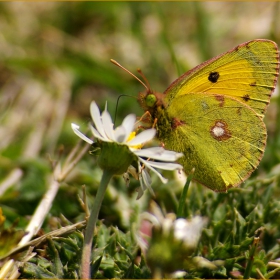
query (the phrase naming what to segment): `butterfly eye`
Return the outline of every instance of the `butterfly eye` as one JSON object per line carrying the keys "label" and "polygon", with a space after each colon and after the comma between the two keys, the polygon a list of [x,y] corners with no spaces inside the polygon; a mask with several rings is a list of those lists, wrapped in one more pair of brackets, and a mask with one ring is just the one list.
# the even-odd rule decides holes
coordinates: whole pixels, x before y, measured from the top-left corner
{"label": "butterfly eye", "polygon": [[153,94],[148,94],[145,99],[146,105],[149,107],[154,107],[156,103],[157,99],[155,95]]}

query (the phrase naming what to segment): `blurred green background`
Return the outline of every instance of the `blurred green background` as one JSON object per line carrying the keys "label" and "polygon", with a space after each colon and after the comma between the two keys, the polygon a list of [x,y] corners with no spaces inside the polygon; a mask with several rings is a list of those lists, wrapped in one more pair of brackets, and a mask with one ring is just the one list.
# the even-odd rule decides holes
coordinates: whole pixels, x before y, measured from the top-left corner
{"label": "blurred green background", "polygon": [[[65,157],[78,140],[71,130],[71,121],[79,124],[84,132],[90,119],[89,104],[94,99],[102,109],[107,100],[110,113],[114,116],[118,95],[125,94],[136,97],[139,92],[145,90],[140,83],[110,62],[111,57],[136,74],[136,68],[141,68],[154,90],[163,92],[171,82],[184,72],[210,58],[233,48],[239,44],[257,38],[270,39],[280,43],[280,2],[79,2],[0,2],[0,171],[0,204],[7,219],[7,226],[20,216],[19,226],[24,227],[47,187],[48,176],[52,174],[54,164]],[[72,221],[81,220],[82,210],[77,200],[77,194],[81,194],[81,185],[86,183],[88,192],[94,194],[98,185],[100,174],[93,158],[87,154],[63,184],[54,202],[50,217],[56,217],[62,214]],[[128,224],[130,204],[137,204],[142,210],[147,207],[144,201],[136,203],[134,190],[138,182],[132,183],[128,190],[121,178],[115,178],[111,190],[107,196],[100,215],[110,222],[125,228]],[[278,165],[279,160],[280,128],[278,98],[276,93],[267,112],[266,121],[269,133],[267,152],[256,174],[264,176]],[[122,97],[118,105],[117,126],[128,113],[142,114],[136,99]],[[163,187],[167,194],[174,190],[154,184],[154,188],[160,199],[164,196]],[[3,184],[15,170],[20,172],[13,182],[3,187]],[[126,202],[127,195],[134,199]],[[124,198],[119,195],[124,192]],[[175,192],[180,193],[180,188]]]}

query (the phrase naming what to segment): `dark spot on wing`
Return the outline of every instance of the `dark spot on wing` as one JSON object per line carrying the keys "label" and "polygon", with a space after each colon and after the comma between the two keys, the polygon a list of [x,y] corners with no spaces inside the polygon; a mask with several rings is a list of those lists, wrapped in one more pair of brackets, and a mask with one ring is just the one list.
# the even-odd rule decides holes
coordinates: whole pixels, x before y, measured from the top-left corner
{"label": "dark spot on wing", "polygon": [[220,74],[219,76],[219,72],[210,72],[209,77],[208,75],[208,80],[213,83],[216,83],[218,81]]}
{"label": "dark spot on wing", "polygon": [[246,95],[242,96],[242,99],[246,102],[250,100],[250,98],[249,94],[244,94]]}
{"label": "dark spot on wing", "polygon": [[215,98],[218,102],[219,100],[219,106],[222,107],[224,106],[224,96],[220,95],[215,95]]}

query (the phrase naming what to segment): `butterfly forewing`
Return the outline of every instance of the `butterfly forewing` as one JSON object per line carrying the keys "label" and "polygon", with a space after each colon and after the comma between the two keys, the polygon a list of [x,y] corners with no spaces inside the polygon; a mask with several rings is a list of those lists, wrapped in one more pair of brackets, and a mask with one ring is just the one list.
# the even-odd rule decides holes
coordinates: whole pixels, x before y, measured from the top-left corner
{"label": "butterfly forewing", "polygon": [[169,104],[173,98],[190,93],[208,93],[219,94],[232,97],[249,106],[263,119],[266,108],[269,103],[271,94],[275,87],[279,71],[279,54],[277,46],[274,42],[267,40],[255,40],[243,44],[226,53],[207,61],[178,78],[165,92]]}

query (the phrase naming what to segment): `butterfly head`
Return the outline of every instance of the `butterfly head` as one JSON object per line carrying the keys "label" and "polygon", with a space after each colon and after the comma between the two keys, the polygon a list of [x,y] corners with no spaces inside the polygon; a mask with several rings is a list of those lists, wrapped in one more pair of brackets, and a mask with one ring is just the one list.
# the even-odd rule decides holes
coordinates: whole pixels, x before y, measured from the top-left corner
{"label": "butterfly head", "polygon": [[155,95],[153,94],[148,94],[145,99],[146,106],[150,108],[153,108],[156,104],[157,99]]}
{"label": "butterfly head", "polygon": [[163,101],[163,95],[162,93],[154,92],[149,88],[144,92],[140,92],[138,96],[138,101],[140,105],[143,109],[145,111],[149,111],[152,116],[154,115],[154,113],[159,106],[161,107],[165,107]]}

